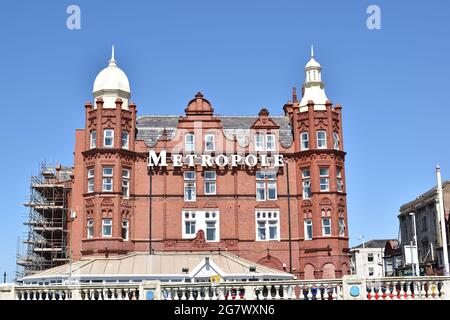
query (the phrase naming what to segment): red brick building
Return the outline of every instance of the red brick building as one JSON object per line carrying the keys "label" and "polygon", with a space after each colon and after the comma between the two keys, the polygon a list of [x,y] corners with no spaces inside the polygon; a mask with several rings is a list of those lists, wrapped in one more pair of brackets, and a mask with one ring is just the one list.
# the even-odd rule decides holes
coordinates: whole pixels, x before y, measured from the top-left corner
{"label": "red brick building", "polygon": [[[326,97],[321,76],[321,66],[315,61],[313,54],[306,67],[306,79],[299,102],[294,89],[292,99],[282,107],[283,116],[271,116],[264,107],[257,116],[217,116],[211,103],[200,92],[190,101],[181,116],[137,115],[137,106],[130,101],[130,87],[125,73],[117,67],[113,54],[107,68],[101,71],[95,80],[93,93],[95,104],[86,103],[85,128],[77,130],[74,157],[74,174],[70,205],[77,216],[73,221],[72,249],[74,259],[89,255],[114,255],[140,251],[228,251],[258,263],[295,273],[301,278],[334,278],[347,274],[349,270],[345,177],[341,106],[332,104]],[[167,165],[149,165],[149,151]]]}

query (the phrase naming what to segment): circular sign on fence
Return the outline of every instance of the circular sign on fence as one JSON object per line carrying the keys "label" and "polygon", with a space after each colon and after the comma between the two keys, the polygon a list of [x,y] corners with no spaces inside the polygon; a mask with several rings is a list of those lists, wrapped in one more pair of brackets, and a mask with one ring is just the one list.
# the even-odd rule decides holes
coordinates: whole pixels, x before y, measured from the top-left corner
{"label": "circular sign on fence", "polygon": [[360,294],[360,288],[357,286],[355,285],[350,288],[349,292],[352,297],[358,297]]}
{"label": "circular sign on fence", "polygon": [[146,299],[149,300],[153,300],[154,298],[154,292],[152,291],[147,291],[146,294]]}

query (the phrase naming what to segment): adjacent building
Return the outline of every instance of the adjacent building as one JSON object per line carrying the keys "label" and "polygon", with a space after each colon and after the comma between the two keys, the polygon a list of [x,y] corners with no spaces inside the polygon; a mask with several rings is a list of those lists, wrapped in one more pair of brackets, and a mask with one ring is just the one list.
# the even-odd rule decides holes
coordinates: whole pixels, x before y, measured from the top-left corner
{"label": "adjacent building", "polygon": [[[438,201],[437,188],[435,187],[413,200],[401,206],[398,217],[400,226],[401,244],[403,251],[403,255],[405,255],[404,248],[409,245],[415,247],[414,238],[414,229],[417,236],[417,245],[419,264],[423,274],[425,270],[425,266],[430,265],[438,272],[442,272],[443,264],[443,247],[439,217],[437,209]],[[449,238],[448,225],[450,209],[450,181],[445,181],[442,186],[443,190],[444,208],[446,223],[447,240]]]}
{"label": "adjacent building", "polygon": [[385,239],[381,240],[371,240],[355,247],[351,248],[351,260],[352,274],[355,274],[365,278],[370,277],[374,277],[379,278],[385,276],[384,254],[386,243],[389,241],[395,241],[393,240],[388,240]]}

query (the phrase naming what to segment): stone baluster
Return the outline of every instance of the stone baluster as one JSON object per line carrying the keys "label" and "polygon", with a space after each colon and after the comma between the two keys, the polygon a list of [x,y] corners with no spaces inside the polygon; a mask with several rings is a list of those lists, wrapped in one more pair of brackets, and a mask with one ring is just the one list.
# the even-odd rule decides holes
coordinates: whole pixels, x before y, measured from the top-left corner
{"label": "stone baluster", "polygon": [[411,289],[411,285],[412,287],[413,283],[412,281],[406,281],[406,300],[411,300],[413,299],[413,295]]}
{"label": "stone baluster", "polygon": [[390,283],[392,284],[392,300],[398,300],[398,298],[397,283],[395,282]]}
{"label": "stone baluster", "polygon": [[280,300],[281,298],[279,294],[280,287],[279,285],[275,285],[274,284],[275,294],[272,298],[276,300]]}
{"label": "stone baluster", "polygon": [[292,286],[290,285],[284,285],[282,286],[283,292],[283,300],[291,300],[292,298]]}
{"label": "stone baluster", "polygon": [[406,282],[402,281],[400,283],[400,300],[405,300],[405,290],[404,292],[405,283]]}
{"label": "stone baluster", "polygon": [[420,300],[422,300],[426,299],[427,295],[426,289],[426,285],[425,281],[418,281],[420,286]]}
{"label": "stone baluster", "polygon": [[225,300],[225,295],[224,293],[226,289],[225,285],[224,287],[219,287],[218,289],[219,293],[218,296],[218,300]]}
{"label": "stone baluster", "polygon": [[428,295],[428,300],[435,300],[436,298],[436,294],[437,290],[436,285],[434,281],[431,281],[427,284],[429,284]]}
{"label": "stone baluster", "polygon": [[216,290],[216,287],[212,287],[212,296],[211,300],[217,300],[218,298],[216,292],[217,288]]}
{"label": "stone baluster", "polygon": [[313,298],[312,290],[312,286],[311,285],[307,285],[307,300],[312,300]]}

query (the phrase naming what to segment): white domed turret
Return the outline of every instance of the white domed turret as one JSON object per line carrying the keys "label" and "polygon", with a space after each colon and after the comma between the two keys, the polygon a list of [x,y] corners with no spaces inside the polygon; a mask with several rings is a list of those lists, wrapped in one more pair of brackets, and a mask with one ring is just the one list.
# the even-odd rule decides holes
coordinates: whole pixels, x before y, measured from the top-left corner
{"label": "white domed turret", "polygon": [[314,51],[312,46],[311,48],[311,57],[305,68],[306,79],[304,85],[304,93],[302,99],[300,103],[300,112],[307,111],[307,107],[308,101],[312,100],[315,104],[314,109],[317,110],[324,110],[326,109],[325,105],[328,99],[325,93],[325,85],[322,81],[321,74],[321,66],[314,58]]}
{"label": "white domed turret", "polygon": [[118,97],[122,98],[123,102],[122,109],[128,109],[128,103],[131,93],[128,79],[126,75],[117,65],[114,56],[114,47],[113,45],[111,58],[107,67],[102,70],[97,76],[94,82],[93,89],[94,101],[101,96],[104,102],[104,108],[115,108],[115,102]]}

